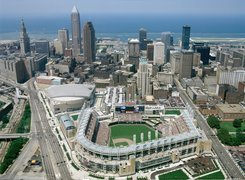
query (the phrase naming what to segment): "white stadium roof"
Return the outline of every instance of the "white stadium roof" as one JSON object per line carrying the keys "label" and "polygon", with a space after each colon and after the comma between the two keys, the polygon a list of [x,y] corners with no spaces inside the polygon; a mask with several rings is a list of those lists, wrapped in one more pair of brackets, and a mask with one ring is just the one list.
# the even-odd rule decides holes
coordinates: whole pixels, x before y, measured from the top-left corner
{"label": "white stadium roof", "polygon": [[52,98],[65,97],[80,97],[89,98],[94,90],[95,88],[95,86],[94,85],[86,84],[65,84],[63,85],[57,85],[51,86],[45,90],[46,93],[48,97]]}

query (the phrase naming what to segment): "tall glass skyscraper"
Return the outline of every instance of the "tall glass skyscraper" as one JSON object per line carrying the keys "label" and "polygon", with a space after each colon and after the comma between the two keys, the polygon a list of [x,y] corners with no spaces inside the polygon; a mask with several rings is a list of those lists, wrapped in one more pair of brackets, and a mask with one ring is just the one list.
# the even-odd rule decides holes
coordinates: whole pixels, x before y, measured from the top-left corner
{"label": "tall glass skyscraper", "polygon": [[139,31],[139,36],[140,46],[140,50],[146,50],[147,49],[147,45],[144,41],[146,38],[147,40],[147,30],[143,28],[142,27]]}
{"label": "tall glass skyscraper", "polygon": [[95,32],[92,22],[87,22],[84,24],[83,31],[83,41],[84,57],[84,61],[88,63],[90,63],[94,61],[95,61],[95,49],[96,51],[95,44]]}
{"label": "tall glass skyscraper", "polygon": [[184,27],[183,25],[182,32],[182,49],[184,49],[188,50],[190,47],[189,48],[190,37],[190,33],[191,27],[187,25],[185,25]]}
{"label": "tall glass skyscraper", "polygon": [[76,7],[77,6],[74,6],[71,13],[71,21],[72,37],[72,48],[73,56],[76,56],[80,54],[81,52],[81,32],[80,19],[80,15]]}

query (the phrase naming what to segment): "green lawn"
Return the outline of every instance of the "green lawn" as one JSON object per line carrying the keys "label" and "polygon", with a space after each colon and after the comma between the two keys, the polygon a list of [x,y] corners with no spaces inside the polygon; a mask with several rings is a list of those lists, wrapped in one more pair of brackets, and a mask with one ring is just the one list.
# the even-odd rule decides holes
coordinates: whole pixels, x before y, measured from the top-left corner
{"label": "green lawn", "polygon": [[222,180],[220,179],[224,180],[225,178],[222,172],[220,171],[213,173],[199,178],[197,178],[201,180],[203,179],[207,179],[218,180]]}
{"label": "green lawn", "polygon": [[71,116],[74,121],[76,121],[77,120],[79,115],[73,115]]}
{"label": "green lawn", "polygon": [[181,170],[177,170],[172,172],[164,174],[163,174],[159,176],[159,180],[185,180],[189,179],[187,175]]}
{"label": "green lawn", "polygon": [[[233,122],[220,122],[221,129],[222,128],[223,128],[229,131],[230,132],[236,132],[236,128],[233,126]],[[242,130],[245,130],[245,122],[243,122],[242,125]]]}
{"label": "green lawn", "polygon": [[180,110],[167,110],[166,109],[165,114],[174,115],[180,115],[181,114]]}
{"label": "green lawn", "polygon": [[[140,138],[140,134],[143,133],[144,133],[144,141],[148,141],[148,131],[152,132],[151,133],[151,138],[154,139],[155,139],[155,131],[151,128],[145,125],[139,124],[120,124],[118,125],[114,125],[109,128],[111,128],[110,141],[110,146],[114,146],[113,145],[112,139],[124,138],[128,139],[133,140],[133,135],[136,134],[136,143],[137,143],[141,142]],[[117,143],[117,144],[122,145],[121,143]],[[160,133],[159,136],[160,138]]]}

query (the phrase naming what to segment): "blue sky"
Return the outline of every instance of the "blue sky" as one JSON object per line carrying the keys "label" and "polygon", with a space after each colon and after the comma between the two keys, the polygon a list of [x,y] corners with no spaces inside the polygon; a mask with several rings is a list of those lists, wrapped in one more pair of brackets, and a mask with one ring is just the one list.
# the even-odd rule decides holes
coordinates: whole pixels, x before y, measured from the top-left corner
{"label": "blue sky", "polygon": [[76,5],[80,13],[115,13],[122,14],[131,13],[144,14],[148,13],[173,14],[190,14],[201,15],[205,14],[212,15],[245,15],[245,0],[38,0],[0,0],[0,17],[15,16],[26,16],[30,15],[35,16],[57,15],[62,14],[69,14],[74,4]]}

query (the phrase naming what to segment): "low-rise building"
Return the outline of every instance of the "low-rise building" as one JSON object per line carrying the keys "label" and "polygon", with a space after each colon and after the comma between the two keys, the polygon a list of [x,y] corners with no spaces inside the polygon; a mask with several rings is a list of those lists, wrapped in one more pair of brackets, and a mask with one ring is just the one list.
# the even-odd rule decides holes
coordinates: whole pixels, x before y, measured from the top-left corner
{"label": "low-rise building", "polygon": [[240,119],[244,119],[245,117],[245,110],[241,105],[237,104],[217,104],[216,106],[218,113],[219,117],[220,117],[224,120],[229,120]]}
{"label": "low-rise building", "polygon": [[204,103],[208,101],[208,95],[203,92],[201,88],[197,87],[189,86],[187,88],[187,93],[192,100],[196,103]]}
{"label": "low-rise building", "polygon": [[61,126],[60,126],[63,133],[64,134],[65,134],[67,138],[73,137],[75,134],[75,128],[76,130],[74,123],[71,119],[67,114],[63,114],[65,115],[62,115],[59,117],[60,123]]}

